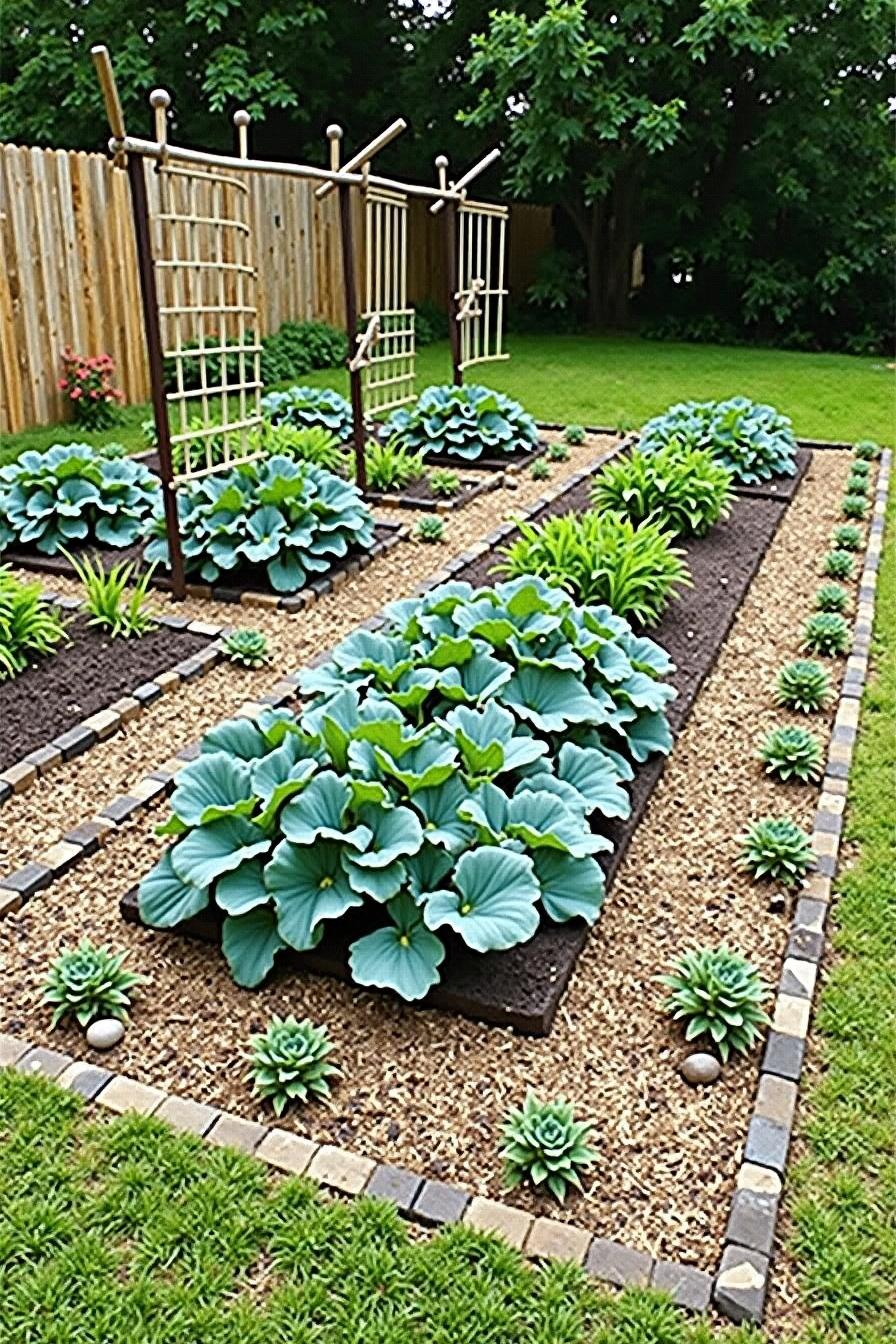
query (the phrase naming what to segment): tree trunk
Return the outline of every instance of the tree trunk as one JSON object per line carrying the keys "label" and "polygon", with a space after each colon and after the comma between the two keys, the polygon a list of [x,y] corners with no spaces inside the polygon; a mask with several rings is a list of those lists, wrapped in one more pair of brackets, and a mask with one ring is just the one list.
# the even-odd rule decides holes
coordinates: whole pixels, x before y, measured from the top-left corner
{"label": "tree trunk", "polygon": [[617,176],[607,197],[587,207],[578,202],[566,203],[566,208],[582,241],[586,268],[587,297],[586,310],[588,325],[593,328],[605,326],[625,326],[629,319],[629,302],[631,278],[631,260],[634,244],[634,222],[637,187],[632,172],[621,171]]}

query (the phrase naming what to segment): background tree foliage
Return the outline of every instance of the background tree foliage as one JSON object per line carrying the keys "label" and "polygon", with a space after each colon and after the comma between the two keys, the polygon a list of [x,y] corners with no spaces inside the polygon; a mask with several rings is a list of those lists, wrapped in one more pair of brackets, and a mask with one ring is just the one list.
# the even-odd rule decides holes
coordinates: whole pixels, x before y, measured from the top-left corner
{"label": "background tree foliage", "polygon": [[[88,48],[101,39],[112,48],[129,124],[148,130],[147,90],[160,83],[174,92],[174,131],[186,143],[230,146],[229,114],[240,104],[254,113],[253,146],[262,155],[323,160],[325,123],[339,119],[351,146],[401,112],[412,130],[387,150],[383,166],[431,180],[433,155],[446,150],[459,170],[497,137],[505,148],[503,186],[511,195],[556,206],[559,236],[573,255],[554,271],[574,286],[586,276],[584,315],[591,324],[623,324],[639,317],[654,333],[708,339],[756,339],[861,350],[880,348],[891,326],[892,164],[886,102],[892,70],[890,0],[517,0],[495,6],[494,0],[63,0],[4,0],[0,136],[19,142],[99,149],[107,135]],[[635,244],[643,243],[646,284],[632,299],[629,262]]]}

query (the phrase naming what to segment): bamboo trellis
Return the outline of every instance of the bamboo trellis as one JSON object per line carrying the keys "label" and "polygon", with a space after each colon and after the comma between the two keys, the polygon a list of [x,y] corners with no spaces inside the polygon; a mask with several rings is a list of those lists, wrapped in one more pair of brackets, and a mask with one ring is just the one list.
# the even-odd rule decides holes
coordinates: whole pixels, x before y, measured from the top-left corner
{"label": "bamboo trellis", "polygon": [[370,335],[361,367],[365,411],[372,416],[403,405],[414,399],[415,357],[414,309],[407,302],[408,202],[405,194],[369,188],[365,194],[365,274],[363,324]]}
{"label": "bamboo trellis", "polygon": [[461,371],[475,364],[509,358],[503,347],[503,335],[506,297],[508,292],[506,278],[506,245],[507,207],[476,202],[464,201],[458,209],[458,282],[455,294],[456,318],[459,327]]}

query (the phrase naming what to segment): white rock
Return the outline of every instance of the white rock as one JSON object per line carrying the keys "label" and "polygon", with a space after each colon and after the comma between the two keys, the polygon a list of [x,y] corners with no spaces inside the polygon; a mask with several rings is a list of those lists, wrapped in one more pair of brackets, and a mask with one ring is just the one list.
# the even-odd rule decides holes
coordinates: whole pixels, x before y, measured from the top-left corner
{"label": "white rock", "polygon": [[89,1025],[86,1032],[86,1040],[89,1047],[100,1050],[109,1050],[122,1040],[125,1030],[124,1025],[120,1020],[113,1018],[98,1019]]}
{"label": "white rock", "polygon": [[683,1062],[680,1067],[681,1074],[686,1081],[693,1085],[705,1085],[715,1082],[721,1074],[721,1065],[717,1058],[707,1053],[698,1052],[688,1056]]}

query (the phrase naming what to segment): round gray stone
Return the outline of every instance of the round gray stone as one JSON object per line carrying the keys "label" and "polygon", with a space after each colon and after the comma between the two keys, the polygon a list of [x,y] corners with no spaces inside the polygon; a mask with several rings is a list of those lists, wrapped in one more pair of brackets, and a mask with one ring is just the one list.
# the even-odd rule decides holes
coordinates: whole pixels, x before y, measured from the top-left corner
{"label": "round gray stone", "polygon": [[110,1049],[119,1043],[123,1037],[125,1029],[123,1024],[120,1020],[113,1018],[95,1020],[89,1025],[86,1032],[86,1040],[89,1047],[103,1051]]}
{"label": "round gray stone", "polygon": [[706,1085],[715,1082],[721,1074],[721,1064],[715,1056],[701,1051],[688,1056],[681,1064],[680,1071],[684,1079],[691,1085]]}

